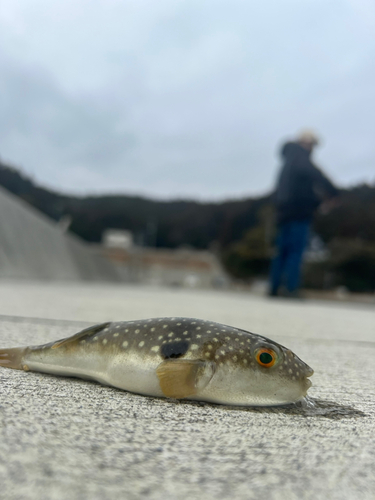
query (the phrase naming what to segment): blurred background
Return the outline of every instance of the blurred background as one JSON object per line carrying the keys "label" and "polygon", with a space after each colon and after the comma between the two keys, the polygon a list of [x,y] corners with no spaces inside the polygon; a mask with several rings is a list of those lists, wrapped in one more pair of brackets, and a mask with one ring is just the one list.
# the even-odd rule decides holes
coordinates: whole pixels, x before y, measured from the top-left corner
{"label": "blurred background", "polygon": [[279,150],[284,142],[294,139],[300,128],[311,127],[321,137],[321,146],[314,151],[314,161],[340,190],[340,202],[330,210],[316,212],[303,267],[303,289],[322,298],[354,297],[374,301],[375,283],[375,65],[375,6],[371,0],[305,1],[187,1],[69,0],[62,2],[3,0],[0,7],[0,273],[1,279],[98,280],[195,288],[239,288],[265,294],[276,231],[272,196],[280,166]]}

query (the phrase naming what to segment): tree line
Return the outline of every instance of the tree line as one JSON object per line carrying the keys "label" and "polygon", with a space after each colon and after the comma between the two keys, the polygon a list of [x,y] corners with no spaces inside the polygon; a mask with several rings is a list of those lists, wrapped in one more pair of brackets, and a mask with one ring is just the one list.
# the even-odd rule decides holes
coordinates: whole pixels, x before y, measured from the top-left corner
{"label": "tree line", "polygon": [[[68,215],[71,220],[70,230],[88,242],[99,243],[105,230],[110,228],[131,230],[138,245],[171,248],[188,247],[213,250],[218,254],[227,270],[236,279],[247,280],[266,275],[272,254],[275,229],[271,194],[256,198],[249,198],[212,203],[206,203],[189,200],[160,201],[138,196],[118,195],[88,196],[71,196],[41,187],[19,170],[0,162],[0,185],[57,221]],[[312,229],[325,245],[328,256],[323,262],[312,262],[305,266],[305,286],[317,288],[328,288],[343,285],[354,291],[375,291],[375,186],[363,185],[341,191],[339,206],[326,215],[317,213]]]}

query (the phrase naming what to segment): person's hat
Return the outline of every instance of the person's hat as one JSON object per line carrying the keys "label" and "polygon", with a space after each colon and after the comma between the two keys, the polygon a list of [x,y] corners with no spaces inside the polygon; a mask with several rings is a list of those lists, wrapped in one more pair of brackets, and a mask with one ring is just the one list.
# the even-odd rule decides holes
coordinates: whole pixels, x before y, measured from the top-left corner
{"label": "person's hat", "polygon": [[298,142],[307,143],[315,146],[319,144],[320,141],[318,136],[312,130],[306,129],[300,132],[298,136]]}

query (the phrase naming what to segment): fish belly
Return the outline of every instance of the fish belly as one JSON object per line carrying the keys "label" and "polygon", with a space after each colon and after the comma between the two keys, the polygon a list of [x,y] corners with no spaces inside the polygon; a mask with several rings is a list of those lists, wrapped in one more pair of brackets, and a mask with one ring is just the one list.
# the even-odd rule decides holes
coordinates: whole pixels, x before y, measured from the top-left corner
{"label": "fish belly", "polygon": [[156,370],[158,363],[145,362],[137,359],[127,359],[126,362],[121,363],[116,360],[109,364],[106,376],[106,380],[108,384],[121,389],[135,393],[158,397],[162,397],[163,395],[158,378],[156,374]]}
{"label": "fish belly", "polygon": [[102,384],[111,386],[128,391],[141,394],[155,396],[163,396],[158,379],[156,375],[156,367],[150,364],[146,364],[138,359],[121,359],[121,357],[109,357],[94,353],[84,356],[82,352],[77,355],[66,355],[62,356],[49,350],[42,353],[38,352],[30,352],[24,359],[24,363],[28,370],[46,373],[61,376],[75,377],[90,380],[94,380]]}

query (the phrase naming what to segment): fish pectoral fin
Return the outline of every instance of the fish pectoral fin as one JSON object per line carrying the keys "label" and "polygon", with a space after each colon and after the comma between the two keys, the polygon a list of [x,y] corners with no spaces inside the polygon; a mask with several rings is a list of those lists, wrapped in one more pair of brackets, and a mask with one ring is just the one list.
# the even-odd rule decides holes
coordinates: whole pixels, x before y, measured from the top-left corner
{"label": "fish pectoral fin", "polygon": [[86,338],[98,333],[111,324],[110,322],[95,325],[87,328],[70,337],[56,341],[51,348],[53,349],[58,348],[69,343]]}
{"label": "fish pectoral fin", "polygon": [[194,395],[206,387],[212,378],[215,371],[215,363],[209,361],[176,359],[174,360],[168,360],[164,361],[157,367],[156,371],[161,389],[163,393],[166,397],[179,399]]}

